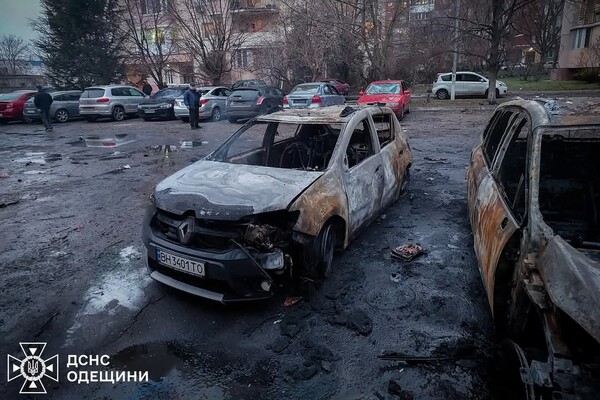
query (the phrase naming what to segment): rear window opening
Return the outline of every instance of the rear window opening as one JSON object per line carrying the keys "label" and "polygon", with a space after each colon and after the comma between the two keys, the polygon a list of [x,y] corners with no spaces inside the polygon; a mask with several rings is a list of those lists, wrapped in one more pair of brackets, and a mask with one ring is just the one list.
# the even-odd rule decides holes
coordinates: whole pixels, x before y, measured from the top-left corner
{"label": "rear window opening", "polygon": [[91,89],[85,89],[81,96],[81,98],[99,98],[104,96],[104,94],[105,90],[101,88],[93,88]]}
{"label": "rear window opening", "polygon": [[582,248],[595,248],[600,249],[600,129],[580,129],[571,131],[562,130],[561,136],[544,135],[542,143],[540,171],[539,203],[540,209],[545,221],[555,233],[562,237],[575,247]]}
{"label": "rear window opening", "polygon": [[340,132],[340,127],[327,124],[303,124],[255,121],[240,130],[209,158],[211,160],[231,163],[280,168],[319,171],[327,169]]}

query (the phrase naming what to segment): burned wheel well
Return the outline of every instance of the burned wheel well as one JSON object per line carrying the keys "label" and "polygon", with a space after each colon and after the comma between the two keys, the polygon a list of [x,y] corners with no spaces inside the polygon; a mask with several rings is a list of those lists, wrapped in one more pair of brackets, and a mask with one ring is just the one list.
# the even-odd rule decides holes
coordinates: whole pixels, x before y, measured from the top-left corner
{"label": "burned wheel well", "polygon": [[519,259],[520,251],[521,231],[517,230],[507,243],[499,259],[494,278],[493,309],[494,321],[497,332],[501,334],[506,333],[510,316],[509,314],[511,309],[513,282],[515,278],[515,269]]}
{"label": "burned wheel well", "polygon": [[323,226],[327,226],[327,224],[331,224],[335,230],[336,234],[336,241],[335,245],[336,251],[343,250],[344,248],[346,236],[346,221],[341,217],[337,215],[330,217],[327,221]]}

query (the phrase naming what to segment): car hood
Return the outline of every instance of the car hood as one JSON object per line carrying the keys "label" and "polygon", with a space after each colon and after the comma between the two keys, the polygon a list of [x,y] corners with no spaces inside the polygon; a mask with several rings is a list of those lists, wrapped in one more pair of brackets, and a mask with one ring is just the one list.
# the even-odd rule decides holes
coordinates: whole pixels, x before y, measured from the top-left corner
{"label": "car hood", "polygon": [[357,103],[386,102],[399,102],[401,95],[399,94],[372,94],[368,95],[362,95],[357,101]]}
{"label": "car hood", "polygon": [[539,260],[538,267],[548,293],[554,304],[564,312],[593,337],[596,341],[600,342],[600,309],[598,305],[600,301],[600,263],[586,255],[586,250],[579,250],[571,246],[559,236],[555,236],[547,245],[543,251]]}
{"label": "car hood", "polygon": [[286,209],[292,201],[317,179],[323,172],[305,171],[201,160],[175,173],[158,184],[155,190],[155,198],[156,206],[163,210],[180,215],[192,210],[197,217],[218,220],[237,220],[249,215]]}

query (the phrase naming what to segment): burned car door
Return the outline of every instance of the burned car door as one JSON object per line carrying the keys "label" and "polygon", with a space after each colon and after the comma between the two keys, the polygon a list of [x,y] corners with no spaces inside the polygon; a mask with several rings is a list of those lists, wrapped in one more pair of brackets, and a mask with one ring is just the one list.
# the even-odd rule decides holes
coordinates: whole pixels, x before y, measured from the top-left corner
{"label": "burned car door", "polygon": [[501,256],[508,242],[520,228],[526,214],[527,160],[527,139],[529,130],[527,117],[525,113],[514,110],[502,110],[495,115],[485,131],[482,145],[473,152],[471,163],[468,174],[470,218],[474,235],[474,244],[482,277],[488,296],[491,309],[494,310],[494,294],[497,268]]}
{"label": "burned car door", "polygon": [[376,216],[381,208],[381,201],[384,185],[384,179],[381,156],[379,152],[379,145],[375,138],[374,128],[369,117],[358,120],[352,119],[346,128],[345,143],[345,152],[342,166],[348,204],[349,217],[349,231],[352,236],[356,234],[359,228]]}

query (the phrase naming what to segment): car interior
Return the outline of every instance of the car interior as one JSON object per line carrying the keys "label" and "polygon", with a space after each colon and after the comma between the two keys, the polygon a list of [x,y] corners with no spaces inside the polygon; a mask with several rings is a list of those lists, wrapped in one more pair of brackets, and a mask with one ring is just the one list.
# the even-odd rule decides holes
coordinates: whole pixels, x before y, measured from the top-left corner
{"label": "car interior", "polygon": [[563,129],[560,135],[556,130],[551,134],[544,134],[542,144],[540,170],[539,205],[545,221],[555,232],[575,247],[600,249],[600,129]]}

